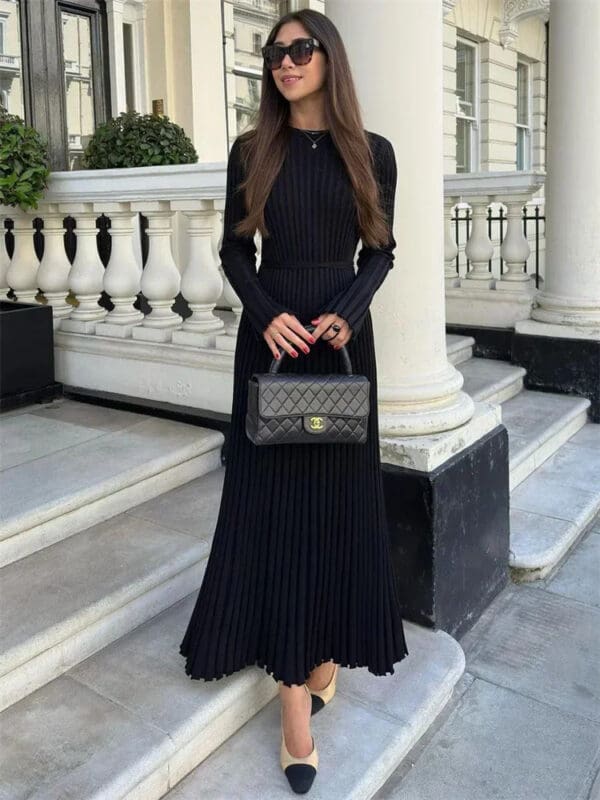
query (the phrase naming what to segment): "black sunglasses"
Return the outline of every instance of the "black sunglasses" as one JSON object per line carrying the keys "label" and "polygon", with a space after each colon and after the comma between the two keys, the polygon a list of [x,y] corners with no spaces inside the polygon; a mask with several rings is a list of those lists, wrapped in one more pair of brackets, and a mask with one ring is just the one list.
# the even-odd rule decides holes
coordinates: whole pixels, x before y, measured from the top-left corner
{"label": "black sunglasses", "polygon": [[315,48],[322,48],[322,45],[313,37],[309,38],[300,38],[296,39],[288,46],[284,46],[277,44],[266,45],[261,48],[262,53],[266,67],[271,70],[279,69],[286,54],[290,56],[295,65],[300,66],[308,64],[311,60]]}

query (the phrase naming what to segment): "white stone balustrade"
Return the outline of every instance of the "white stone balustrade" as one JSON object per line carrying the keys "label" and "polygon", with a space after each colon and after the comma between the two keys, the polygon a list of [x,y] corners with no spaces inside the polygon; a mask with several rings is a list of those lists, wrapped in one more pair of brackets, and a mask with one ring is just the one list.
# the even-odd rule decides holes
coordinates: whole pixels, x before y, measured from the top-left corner
{"label": "white stone balustrade", "polygon": [[[446,318],[448,323],[481,326],[511,327],[519,320],[528,319],[534,306],[536,293],[532,276],[523,270],[523,266],[532,251],[523,232],[522,210],[544,184],[545,173],[533,171],[468,173],[445,176],[445,258]],[[458,203],[471,205],[473,222],[463,251],[470,262],[470,269],[462,276],[457,275],[453,262],[458,252],[451,220],[452,207]],[[502,241],[494,234],[494,229],[499,230],[500,221],[492,219],[492,239],[488,227],[488,208],[492,204],[505,206],[506,212],[506,224]],[[493,259],[496,247],[506,266],[502,275],[489,269],[489,261]]]}

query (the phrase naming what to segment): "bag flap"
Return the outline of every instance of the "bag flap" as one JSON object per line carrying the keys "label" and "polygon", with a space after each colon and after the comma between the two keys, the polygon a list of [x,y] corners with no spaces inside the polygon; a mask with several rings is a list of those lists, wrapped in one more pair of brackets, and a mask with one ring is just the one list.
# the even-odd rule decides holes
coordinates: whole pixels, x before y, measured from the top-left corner
{"label": "bag flap", "polygon": [[369,412],[369,399],[370,381],[365,375],[334,375],[258,373],[251,376],[258,386],[258,412],[261,417],[324,415],[344,417],[366,416]]}

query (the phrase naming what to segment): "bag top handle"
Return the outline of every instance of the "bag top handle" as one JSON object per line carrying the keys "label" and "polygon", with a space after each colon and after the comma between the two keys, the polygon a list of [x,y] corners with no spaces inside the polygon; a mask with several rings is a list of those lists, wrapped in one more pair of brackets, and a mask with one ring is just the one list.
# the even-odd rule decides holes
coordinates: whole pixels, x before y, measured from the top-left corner
{"label": "bag top handle", "polygon": [[[353,370],[350,356],[347,350],[346,345],[342,345],[339,349],[342,359],[344,370],[347,375],[353,375]],[[279,359],[273,358],[269,368],[269,373],[278,373],[280,367],[284,360],[285,356],[289,357],[289,353],[278,345],[282,357]],[[307,324],[303,326],[311,333],[315,330],[316,326],[312,324]]]}

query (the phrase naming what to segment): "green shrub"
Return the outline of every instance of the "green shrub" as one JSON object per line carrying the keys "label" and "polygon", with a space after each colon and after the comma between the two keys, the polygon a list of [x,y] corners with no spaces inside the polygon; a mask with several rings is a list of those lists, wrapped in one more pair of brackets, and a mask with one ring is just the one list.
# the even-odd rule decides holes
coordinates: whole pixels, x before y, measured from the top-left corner
{"label": "green shrub", "polygon": [[47,143],[34,128],[28,125],[19,116],[10,114],[0,105],[0,204],[18,207],[25,211],[31,208],[37,209],[39,200],[47,187],[47,183],[50,173]]}
{"label": "green shrub", "polygon": [[122,113],[98,127],[89,142],[83,154],[83,167],[89,169],[124,168],[147,166],[192,163],[198,162],[198,156],[191,141],[180,126],[172,122],[167,116],[141,115],[135,111]]}

